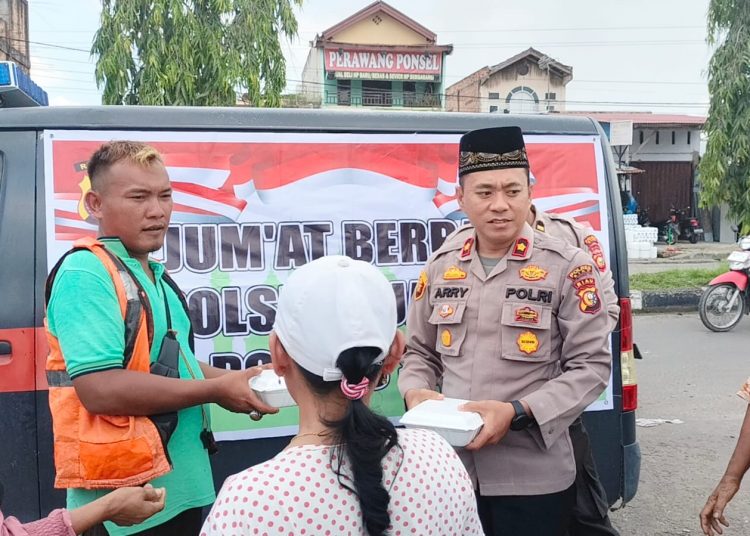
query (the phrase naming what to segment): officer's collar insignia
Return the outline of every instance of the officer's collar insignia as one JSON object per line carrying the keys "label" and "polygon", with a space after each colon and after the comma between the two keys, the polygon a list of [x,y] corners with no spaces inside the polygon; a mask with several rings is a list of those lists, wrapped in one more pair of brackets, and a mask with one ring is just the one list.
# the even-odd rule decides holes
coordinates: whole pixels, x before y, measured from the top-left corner
{"label": "officer's collar insignia", "polygon": [[526,258],[528,254],[529,245],[529,241],[525,238],[521,237],[516,240],[513,246],[511,256],[521,258]]}
{"label": "officer's collar insignia", "polygon": [[527,281],[539,281],[545,279],[549,273],[541,267],[534,265],[529,265],[519,270],[519,274],[521,278]]}
{"label": "officer's collar insignia", "polygon": [[474,242],[474,237],[469,237],[464,243],[461,250],[460,257],[462,259],[467,259],[471,254]]}
{"label": "officer's collar insignia", "polygon": [[540,232],[545,232],[546,228],[544,222],[540,221],[537,221],[535,225],[536,230]]}
{"label": "officer's collar insignia", "polygon": [[467,274],[456,266],[453,266],[444,272],[443,277],[444,280],[461,280],[466,278]]}

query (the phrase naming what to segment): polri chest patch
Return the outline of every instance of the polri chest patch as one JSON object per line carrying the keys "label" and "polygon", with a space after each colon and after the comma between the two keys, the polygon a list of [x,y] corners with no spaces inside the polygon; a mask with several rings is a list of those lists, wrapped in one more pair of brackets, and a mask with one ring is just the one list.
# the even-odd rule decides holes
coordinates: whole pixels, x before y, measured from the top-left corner
{"label": "polri chest patch", "polygon": [[538,288],[529,288],[523,287],[509,286],[506,288],[505,299],[522,300],[547,304],[551,304],[554,294],[553,290],[550,290]]}

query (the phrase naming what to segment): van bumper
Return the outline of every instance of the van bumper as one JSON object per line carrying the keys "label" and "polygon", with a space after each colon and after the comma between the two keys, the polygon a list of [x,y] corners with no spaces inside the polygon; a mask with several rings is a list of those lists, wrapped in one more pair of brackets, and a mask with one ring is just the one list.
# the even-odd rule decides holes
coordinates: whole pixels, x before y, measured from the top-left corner
{"label": "van bumper", "polygon": [[641,452],[639,443],[636,442],[623,446],[623,476],[622,499],[622,504],[627,503],[633,499],[636,494],[638,487],[641,462]]}

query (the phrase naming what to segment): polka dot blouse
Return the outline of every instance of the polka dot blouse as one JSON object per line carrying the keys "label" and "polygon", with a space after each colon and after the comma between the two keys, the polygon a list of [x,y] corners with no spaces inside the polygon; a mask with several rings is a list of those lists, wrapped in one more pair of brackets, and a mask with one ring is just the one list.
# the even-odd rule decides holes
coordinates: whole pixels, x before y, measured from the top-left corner
{"label": "polka dot blouse", "polygon": [[[226,480],[202,529],[201,536],[262,535],[366,535],[357,496],[340,484],[331,464],[331,447],[306,445],[287,449],[272,459],[230,477]],[[454,449],[438,435],[428,430],[398,430],[400,449],[395,448],[383,459],[384,485],[390,495],[389,511],[391,522],[390,535],[482,535],[472,484]],[[350,474],[344,460],[342,474]],[[352,488],[352,482],[343,480]]]}

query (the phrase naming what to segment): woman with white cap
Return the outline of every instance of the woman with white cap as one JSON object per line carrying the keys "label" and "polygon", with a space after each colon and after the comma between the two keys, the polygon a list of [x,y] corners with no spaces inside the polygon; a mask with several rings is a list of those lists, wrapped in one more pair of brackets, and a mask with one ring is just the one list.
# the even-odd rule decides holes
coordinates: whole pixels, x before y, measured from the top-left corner
{"label": "woman with white cap", "polygon": [[404,349],[404,337],[397,329],[395,296],[388,280],[372,265],[338,255],[318,259],[294,271],[282,289],[269,346],[275,372],[285,378],[288,390],[300,408],[300,431],[277,457],[227,478],[203,527],[202,535],[287,534],[311,535],[344,534],[378,536],[386,534],[482,535],[473,488],[464,468],[451,446],[433,432],[421,430],[397,430],[389,420],[368,409],[370,394],[384,377],[396,369]]}

